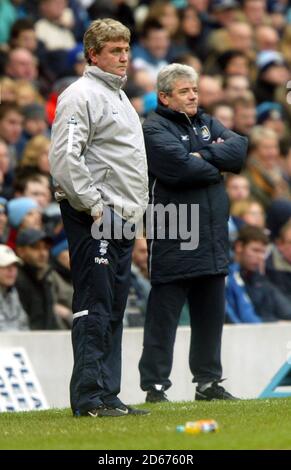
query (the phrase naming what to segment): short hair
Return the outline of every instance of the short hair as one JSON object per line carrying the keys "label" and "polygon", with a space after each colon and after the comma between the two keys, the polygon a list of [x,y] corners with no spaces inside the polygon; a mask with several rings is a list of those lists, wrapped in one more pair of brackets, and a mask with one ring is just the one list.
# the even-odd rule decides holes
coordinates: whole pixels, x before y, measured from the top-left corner
{"label": "short hair", "polygon": [[191,67],[187,65],[181,64],[173,63],[166,66],[159,72],[157,80],[157,86],[158,92],[171,93],[173,86],[174,82],[180,78],[185,77],[193,81],[198,82],[198,73]]}
{"label": "short hair", "polygon": [[22,32],[25,31],[30,30],[34,30],[34,23],[32,19],[28,18],[21,18],[13,23],[10,33],[10,42],[13,43],[13,40],[17,39]]}
{"label": "short hair", "polygon": [[0,104],[0,121],[5,118],[6,115],[11,112],[14,112],[20,115],[22,115],[22,112],[20,107],[14,102],[5,102]]}
{"label": "short hair", "polygon": [[289,219],[280,229],[278,238],[282,241],[284,240],[286,233],[290,231],[291,229],[291,219]]}
{"label": "short hair", "polygon": [[278,137],[276,133],[273,129],[262,126],[255,126],[252,130],[250,136],[250,149],[254,149],[257,148],[260,143],[266,139],[273,139],[279,142],[279,141]]}
{"label": "short hair", "polygon": [[265,245],[269,245],[269,238],[264,231],[264,230],[258,227],[249,225],[246,225],[239,231],[237,239],[235,243],[236,244],[239,242],[244,246],[252,242],[260,242]]}
{"label": "short hair", "polygon": [[116,41],[123,40],[130,43],[130,30],[120,22],[109,18],[99,19],[92,22],[86,32],[85,32],[83,41],[85,58],[90,65],[91,61],[89,54],[90,49],[94,49],[97,54],[101,51],[107,42],[112,41]]}

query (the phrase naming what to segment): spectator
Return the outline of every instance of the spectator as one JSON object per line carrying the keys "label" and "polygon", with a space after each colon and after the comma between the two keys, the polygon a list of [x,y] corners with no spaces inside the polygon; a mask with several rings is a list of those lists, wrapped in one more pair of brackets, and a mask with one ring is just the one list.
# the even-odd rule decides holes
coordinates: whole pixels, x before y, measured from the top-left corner
{"label": "spectator", "polygon": [[256,48],[258,52],[260,52],[266,50],[274,50],[274,51],[278,50],[280,38],[277,30],[269,25],[261,24],[256,27],[255,32],[255,38]]}
{"label": "spectator", "polygon": [[282,227],[279,233],[279,236],[276,240],[266,261],[266,274],[268,278],[289,300],[291,305],[291,217],[288,222]]}
{"label": "spectator", "polygon": [[282,106],[278,103],[270,102],[262,102],[257,108],[257,124],[265,127],[266,128],[273,129],[276,133],[279,139],[283,138],[286,132],[286,128],[285,123],[283,117],[283,110]]}
{"label": "spectator", "polygon": [[199,103],[201,107],[207,111],[209,111],[216,103],[220,102],[223,97],[223,92],[220,79],[216,77],[214,77],[207,75],[201,75],[199,83]]}
{"label": "spectator", "polygon": [[285,88],[287,82],[290,77],[290,71],[286,63],[282,54],[276,51],[262,51],[257,55],[256,62],[258,69],[258,75],[255,87],[255,94],[258,104],[265,102],[276,101],[276,93],[280,86],[284,86]]}
{"label": "spectator", "polygon": [[232,104],[234,109],[234,131],[241,135],[245,136],[249,136],[252,130],[256,123],[256,110],[254,98],[245,96],[240,98],[235,99]]}
{"label": "spectator", "polygon": [[250,138],[250,153],[247,164],[247,169],[245,173],[250,182],[252,196],[264,205],[266,209],[273,199],[281,197],[284,198],[290,198],[290,192],[288,184],[284,178],[279,159],[279,143],[277,135],[273,130],[259,126],[252,130]]}
{"label": "spectator", "polygon": [[9,158],[8,147],[4,140],[0,137],[0,195],[4,197],[9,198],[12,196],[12,176],[9,170],[10,163]]}
{"label": "spectator", "polygon": [[22,197],[10,200],[7,206],[8,212],[8,217],[9,223],[14,229],[21,230],[27,228],[35,228],[39,229],[42,227],[41,218],[41,213],[38,205],[36,201],[31,198],[25,197]]}
{"label": "spectator", "polygon": [[238,201],[245,200],[249,198],[250,194],[250,187],[248,179],[244,175],[240,174],[236,174],[228,173],[225,184],[226,184],[226,190],[231,203]]}
{"label": "spectator", "polygon": [[28,320],[27,315],[20,302],[18,294],[15,285],[18,270],[17,266],[22,262],[15,254],[12,249],[5,245],[0,244],[0,331],[19,331],[28,330]]}
{"label": "spectator", "polygon": [[34,168],[31,171],[30,167],[23,167],[23,169],[27,169],[29,172],[18,173],[15,182],[15,198],[23,197],[27,197],[33,199],[38,205],[42,209],[46,209],[49,205],[51,201],[50,183],[47,175],[36,172]]}
{"label": "spectator", "polygon": [[27,80],[32,82],[36,81],[38,77],[37,60],[35,56],[27,49],[23,48],[16,48],[9,51],[6,65],[5,69],[5,73],[9,77],[16,80],[21,79]]}
{"label": "spectator", "polygon": [[250,91],[250,82],[247,76],[243,75],[229,75],[225,78],[224,87],[224,96],[225,100],[231,103],[235,100],[242,97],[248,96],[248,92]]}
{"label": "spectator", "polygon": [[232,106],[226,102],[221,101],[223,102],[217,102],[212,108],[212,115],[221,122],[224,126],[225,127],[229,129],[232,129],[234,125],[234,112]]}
{"label": "spectator", "polygon": [[291,305],[287,297],[281,293],[279,289],[269,281],[264,273],[267,248],[269,242],[268,238],[261,229],[256,227],[247,226],[242,228],[235,244],[235,255],[236,263],[231,266],[226,288],[226,297],[227,301],[226,310],[227,320],[232,323],[248,323],[271,322],[280,320],[291,320]]}
{"label": "spectator", "polygon": [[1,197],[0,198],[0,244],[2,244],[6,242],[7,234],[7,220],[8,222],[7,213],[7,201],[5,198]]}
{"label": "spectator", "polygon": [[248,198],[250,199],[239,200],[234,202],[231,207],[231,212],[232,218],[236,221],[236,225],[237,225],[239,229],[242,225],[249,225],[257,227],[264,229],[265,227],[265,213],[264,208],[259,202],[254,199]]}
{"label": "spectator", "polygon": [[39,230],[31,229],[21,230],[16,241],[16,250],[23,263],[19,269],[19,273],[16,285],[22,305],[27,313],[29,318],[29,322],[31,330],[50,330],[59,329],[59,325],[56,317],[54,297],[50,267],[48,263],[49,257],[50,240],[45,233]]}
{"label": "spectator", "polygon": [[10,168],[14,168],[16,164],[18,156],[16,146],[20,139],[23,127],[23,117],[20,109],[16,104],[12,103],[4,103],[0,105],[0,137],[4,140],[8,147],[9,156],[10,160]]}

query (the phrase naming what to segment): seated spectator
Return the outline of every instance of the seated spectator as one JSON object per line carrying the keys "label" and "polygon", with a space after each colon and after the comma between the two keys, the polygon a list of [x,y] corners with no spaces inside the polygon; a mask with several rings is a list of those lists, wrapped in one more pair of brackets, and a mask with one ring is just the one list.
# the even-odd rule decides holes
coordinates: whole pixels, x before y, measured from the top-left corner
{"label": "seated spectator", "polygon": [[72,306],[73,290],[70,267],[70,260],[69,256],[68,243],[66,239],[65,239],[54,245],[51,250],[52,270],[52,278],[54,290],[54,296],[57,300],[58,306],[54,308],[58,316],[62,321],[64,325],[64,328],[71,328],[73,323]]}
{"label": "seated spectator", "polygon": [[36,103],[26,105],[22,109],[22,113],[24,117],[23,124],[23,129],[22,133],[21,138],[17,145],[17,150],[19,155],[23,155],[24,147],[29,143],[32,138],[40,135],[44,136],[48,134],[48,125],[46,119],[45,109],[43,105]]}
{"label": "seated spectator", "polygon": [[263,102],[276,102],[276,93],[280,86],[286,87],[286,84],[290,77],[290,70],[284,59],[283,55],[277,51],[262,51],[257,55],[256,62],[258,70],[258,75],[254,90],[257,102],[259,104]]}
{"label": "seated spectator", "polygon": [[291,305],[288,298],[274,285],[270,282],[264,273],[266,252],[269,241],[264,232],[258,227],[245,226],[240,232],[237,240],[235,243],[235,262],[230,267],[230,273],[227,279],[226,286],[226,318],[229,323],[248,323],[271,322],[281,320],[291,320]]}
{"label": "seated spectator", "polygon": [[276,240],[266,261],[266,274],[270,281],[287,297],[291,304],[291,217],[288,222],[283,226],[279,232],[279,236]]}
{"label": "seated spectator", "polygon": [[221,102],[215,103],[212,109],[211,115],[220,121],[226,128],[231,129],[233,128],[234,124],[234,111],[231,105],[226,102]]}
{"label": "seated spectator", "polygon": [[8,198],[12,197],[13,190],[12,186],[12,182],[13,178],[12,174],[10,171],[10,165],[8,147],[5,141],[0,137],[0,195],[3,197]]}
{"label": "seated spectator", "polygon": [[72,30],[74,23],[74,19],[72,11],[68,8],[67,9],[68,4],[67,0],[39,0],[39,8],[40,18],[35,25],[35,29],[37,38],[44,43],[46,48],[48,51],[61,50],[61,49],[66,50],[72,49],[76,43]]}
{"label": "seated spectator", "polygon": [[249,158],[247,164],[247,169],[245,173],[250,182],[252,196],[260,202],[267,208],[273,199],[278,198],[290,198],[290,192],[288,184],[284,177],[280,164],[279,140],[277,134],[271,129],[265,128],[261,126],[257,126],[252,130],[250,138]]}
{"label": "seated spectator", "polygon": [[227,75],[224,81],[224,94],[225,100],[231,103],[236,99],[242,97],[247,96],[250,89],[250,81],[248,77],[244,75],[232,75]]}
{"label": "seated spectator", "polygon": [[41,212],[38,205],[36,201],[31,198],[21,197],[22,198],[11,199],[7,205],[8,219],[9,225],[11,226],[7,241],[7,245],[14,249],[15,249],[15,243],[18,232],[27,228],[42,229],[42,219]]}
{"label": "seated spectator", "polygon": [[148,273],[147,262],[148,258],[147,245],[146,239],[142,238],[135,241],[132,258],[131,276],[130,281],[130,286],[126,309],[125,312],[125,317],[124,324],[127,326],[143,326],[144,324],[146,308],[150,287],[150,282],[148,278]]}
{"label": "seated spectator", "polygon": [[248,179],[244,175],[240,174],[236,174],[228,173],[225,182],[226,190],[231,204],[237,201],[245,200],[250,197],[250,187]]}
{"label": "seated spectator", "polygon": [[28,330],[28,317],[21,304],[19,298],[15,285],[18,270],[17,266],[22,262],[9,247],[5,245],[0,245],[0,331],[15,331]]}
{"label": "seated spectator", "polygon": [[[24,197],[28,197],[34,199],[37,203],[41,209],[46,209],[49,205],[51,201],[50,180],[47,174],[43,173],[36,172],[35,168],[31,168],[30,166],[22,166],[19,172],[17,172],[15,182],[14,181],[15,198]],[[44,161],[41,163],[45,163],[45,154],[43,158]]]}
{"label": "seated spectator", "polygon": [[35,105],[42,104],[43,100],[35,85],[31,82],[26,80],[18,80],[15,84],[15,100],[18,106],[22,108],[27,106],[37,104]]}
{"label": "seated spectator", "polygon": [[0,244],[2,244],[6,242],[7,236],[7,231],[8,229],[7,224],[8,220],[7,215],[7,201],[5,198],[1,197],[0,198]]}
{"label": "seated spectator", "polygon": [[5,74],[9,77],[16,80],[21,79],[27,80],[33,82],[37,80],[38,76],[38,65],[36,57],[28,50],[24,48],[16,48],[8,51],[7,62],[5,68]]}
{"label": "seated spectator", "polygon": [[234,131],[239,134],[245,136],[249,137],[252,130],[256,123],[256,112],[255,101],[253,97],[249,96],[245,96],[235,99],[232,103],[234,111]]}
{"label": "seated spectator", "polygon": [[49,252],[51,241],[43,231],[32,229],[27,229],[19,232],[16,242],[16,251],[23,263],[19,270],[16,286],[22,304],[29,318],[29,322],[31,330],[52,330],[60,328],[55,309],[56,305],[54,297],[54,291],[52,282],[51,269],[49,265]]}
{"label": "seated spectator", "polygon": [[140,44],[133,46],[132,51],[132,65],[135,70],[144,70],[148,72],[153,80],[156,80],[158,73],[164,66],[168,64],[167,58],[168,52],[169,54],[170,42],[169,35],[166,29],[156,20],[150,20],[144,22],[141,40]]}
{"label": "seated spectator", "polygon": [[48,158],[48,155],[50,143],[50,139],[43,135],[37,135],[30,139],[24,148],[23,157],[21,161],[21,167],[27,167],[36,172],[34,173],[41,173],[50,176],[50,170]]}
{"label": "seated spectator", "polygon": [[199,105],[207,111],[211,109],[214,105],[222,100],[223,96],[223,92],[221,82],[219,78],[208,75],[201,75],[199,82]]}
{"label": "seated spectator", "polygon": [[8,147],[9,158],[10,162],[10,168],[12,169],[15,167],[20,155],[18,154],[16,145],[20,140],[23,128],[23,117],[20,108],[14,103],[4,103],[0,105],[0,138],[5,142]]}
{"label": "seated spectator", "polygon": [[286,132],[286,126],[284,120],[283,111],[283,107],[279,103],[269,102],[262,102],[257,108],[257,124],[273,130],[274,130],[279,138],[283,138]]}
{"label": "seated spectator", "polygon": [[286,199],[275,199],[268,208],[267,213],[267,227],[270,232],[270,237],[273,242],[279,237],[280,231],[285,224],[291,219],[291,201]]}
{"label": "seated spectator", "polygon": [[232,203],[230,212],[233,219],[238,229],[245,225],[249,225],[263,229],[265,229],[265,214],[264,207],[259,202],[251,198],[242,200],[236,201]]}
{"label": "seated spectator", "polygon": [[1,99],[2,104],[3,103],[12,103],[16,102],[16,95],[17,89],[16,82],[12,79],[8,77],[4,76],[0,78]]}
{"label": "seated spectator", "polygon": [[285,178],[289,185],[290,190],[291,188],[291,137],[284,139],[280,139],[280,162],[283,173]]}

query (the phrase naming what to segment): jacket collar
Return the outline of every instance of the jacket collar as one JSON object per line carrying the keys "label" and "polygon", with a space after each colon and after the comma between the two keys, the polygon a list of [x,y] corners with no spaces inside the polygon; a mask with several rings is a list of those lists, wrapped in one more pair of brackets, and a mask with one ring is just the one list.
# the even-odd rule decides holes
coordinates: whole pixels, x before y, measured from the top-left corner
{"label": "jacket collar", "polygon": [[84,76],[87,77],[95,79],[97,78],[103,81],[104,82],[110,87],[116,90],[120,90],[125,84],[127,80],[127,77],[120,77],[117,75],[112,74],[107,72],[105,72],[98,67],[96,66],[91,65],[87,65],[84,72]]}
{"label": "jacket collar", "polygon": [[195,116],[191,118],[186,115],[186,114],[181,112],[175,111],[166,107],[159,103],[156,112],[160,115],[166,118],[175,122],[176,123],[191,125],[196,119],[200,119],[200,117],[203,113],[202,109],[198,107],[198,110]]}

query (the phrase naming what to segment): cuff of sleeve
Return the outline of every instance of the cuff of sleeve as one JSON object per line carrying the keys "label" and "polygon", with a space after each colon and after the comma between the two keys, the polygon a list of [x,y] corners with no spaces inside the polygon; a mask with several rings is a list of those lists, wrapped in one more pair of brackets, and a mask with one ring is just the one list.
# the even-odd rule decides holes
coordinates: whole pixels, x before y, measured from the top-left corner
{"label": "cuff of sleeve", "polygon": [[91,208],[91,216],[94,217],[98,217],[102,215],[103,211],[103,203],[101,202],[99,202]]}

